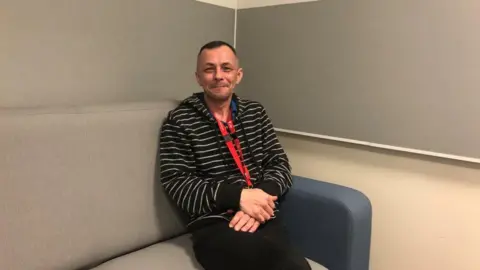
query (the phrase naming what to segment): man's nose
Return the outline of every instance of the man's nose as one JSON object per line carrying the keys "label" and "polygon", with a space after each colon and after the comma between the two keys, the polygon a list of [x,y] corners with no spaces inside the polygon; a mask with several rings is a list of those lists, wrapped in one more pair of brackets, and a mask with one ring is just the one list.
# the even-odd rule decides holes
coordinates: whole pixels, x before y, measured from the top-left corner
{"label": "man's nose", "polygon": [[221,69],[217,69],[214,75],[215,79],[218,80],[222,80],[224,77],[224,75]]}

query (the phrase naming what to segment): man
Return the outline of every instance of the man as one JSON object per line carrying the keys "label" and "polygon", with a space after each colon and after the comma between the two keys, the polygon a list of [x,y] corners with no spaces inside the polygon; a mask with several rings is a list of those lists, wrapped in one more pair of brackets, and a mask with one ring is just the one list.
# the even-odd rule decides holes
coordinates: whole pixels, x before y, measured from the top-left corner
{"label": "man", "polygon": [[280,207],[282,200],[292,184],[291,168],[288,159],[277,138],[272,125],[262,105],[257,102],[242,99],[233,93],[235,86],[240,83],[243,76],[235,50],[230,44],[220,41],[214,41],[202,46],[197,59],[196,78],[203,91],[185,99],[178,107],[170,112],[162,128],[160,142],[160,166],[162,184],[167,193],[190,218],[189,229],[193,236],[193,246],[197,261],[207,270],[255,269],[270,270],[302,270],[310,268],[305,258],[297,253],[289,243],[287,233],[281,221]]}

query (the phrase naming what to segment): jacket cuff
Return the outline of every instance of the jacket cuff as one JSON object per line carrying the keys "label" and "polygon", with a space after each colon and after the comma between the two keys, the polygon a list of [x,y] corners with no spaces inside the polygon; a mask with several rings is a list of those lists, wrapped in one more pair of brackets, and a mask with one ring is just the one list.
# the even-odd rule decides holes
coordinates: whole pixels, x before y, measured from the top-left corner
{"label": "jacket cuff", "polygon": [[257,188],[261,189],[262,190],[272,196],[277,196],[278,198],[281,194],[281,192],[280,188],[275,182],[271,181],[266,181],[268,182],[263,182],[259,184],[258,184]]}
{"label": "jacket cuff", "polygon": [[234,210],[234,211],[238,210],[240,206],[240,202],[241,194],[243,188],[240,186],[231,184],[221,183],[219,187],[217,192],[216,203],[218,209],[221,210]]}

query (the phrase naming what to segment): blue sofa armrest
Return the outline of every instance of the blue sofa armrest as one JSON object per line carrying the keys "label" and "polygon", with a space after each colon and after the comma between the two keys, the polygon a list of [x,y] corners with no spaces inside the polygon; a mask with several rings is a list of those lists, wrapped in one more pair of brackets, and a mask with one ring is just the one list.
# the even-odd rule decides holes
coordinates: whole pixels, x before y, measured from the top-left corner
{"label": "blue sofa armrest", "polygon": [[372,208],[369,199],[363,194],[353,189],[320,181],[294,176],[294,183],[281,205],[284,221],[294,244],[306,257],[319,263],[331,270],[368,270],[369,266],[372,213]]}

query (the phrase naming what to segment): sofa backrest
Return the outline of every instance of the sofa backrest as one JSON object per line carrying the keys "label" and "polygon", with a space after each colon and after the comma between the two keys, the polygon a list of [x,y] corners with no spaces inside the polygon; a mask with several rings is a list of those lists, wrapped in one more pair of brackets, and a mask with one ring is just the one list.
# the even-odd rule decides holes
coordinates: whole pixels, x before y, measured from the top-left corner
{"label": "sofa backrest", "polygon": [[16,270],[69,269],[80,269],[185,232],[184,220],[176,207],[166,197],[156,177],[156,162],[158,138],[161,125],[169,110],[174,108],[175,102],[166,102],[125,104],[67,108],[24,110],[0,110],[0,269]]}

